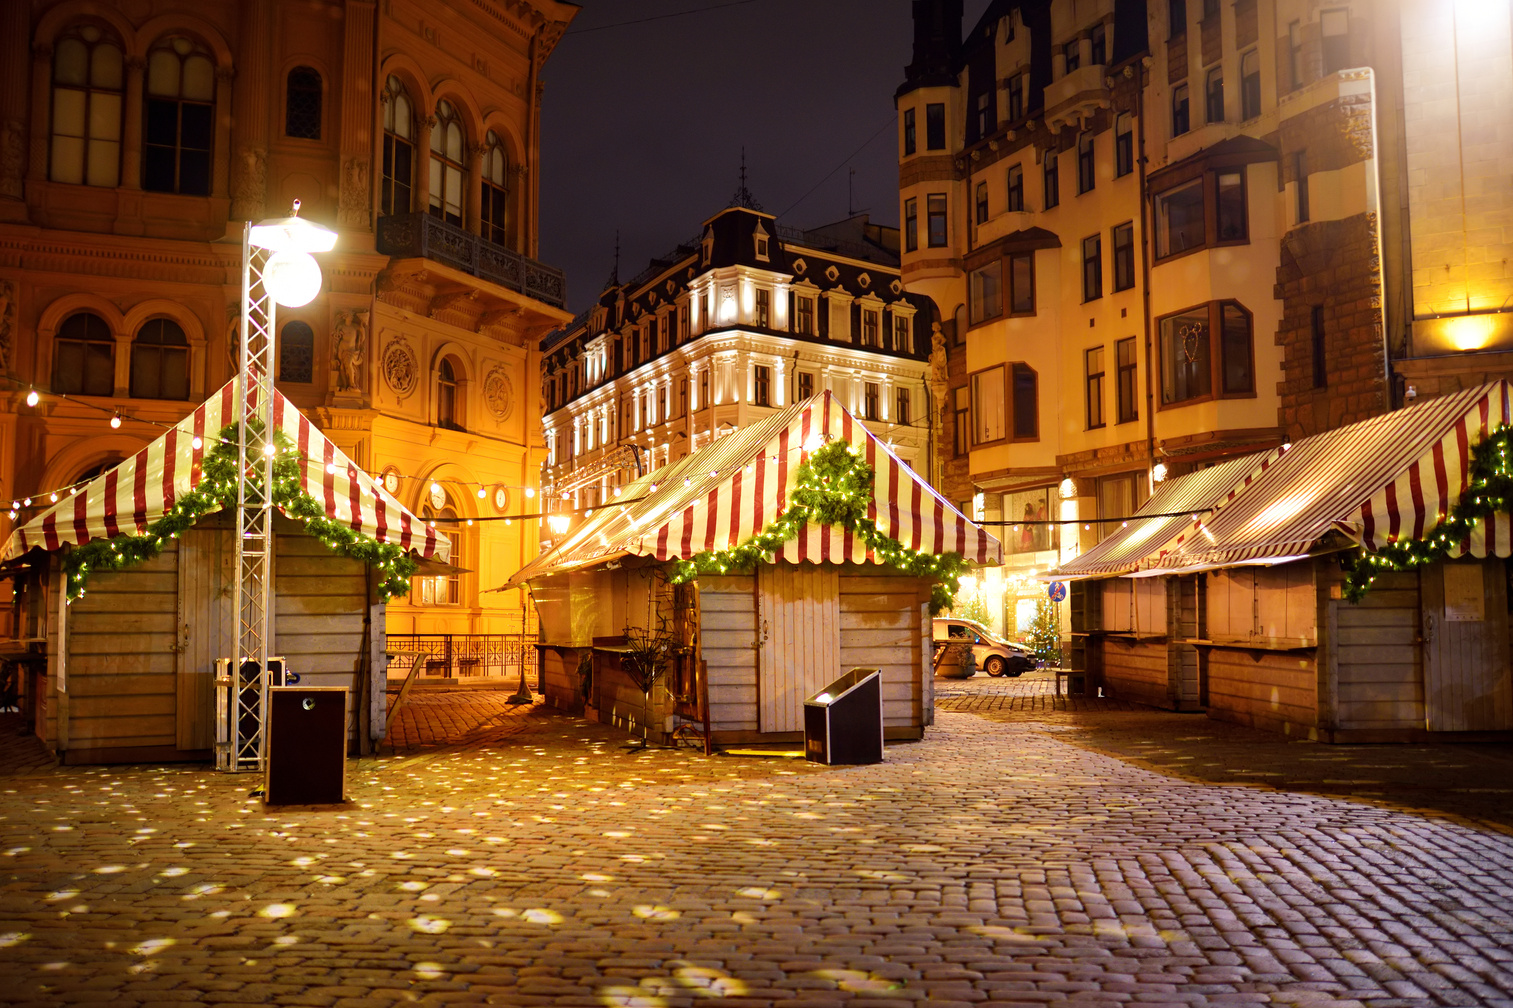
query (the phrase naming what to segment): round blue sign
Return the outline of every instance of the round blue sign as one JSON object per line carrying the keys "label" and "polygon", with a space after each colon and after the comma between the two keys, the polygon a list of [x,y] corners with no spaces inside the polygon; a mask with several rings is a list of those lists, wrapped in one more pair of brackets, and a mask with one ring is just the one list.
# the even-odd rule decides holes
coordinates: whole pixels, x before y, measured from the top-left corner
{"label": "round blue sign", "polygon": [[1062,582],[1052,582],[1048,585],[1047,592],[1048,598],[1054,602],[1059,602],[1066,599],[1068,592],[1066,583]]}

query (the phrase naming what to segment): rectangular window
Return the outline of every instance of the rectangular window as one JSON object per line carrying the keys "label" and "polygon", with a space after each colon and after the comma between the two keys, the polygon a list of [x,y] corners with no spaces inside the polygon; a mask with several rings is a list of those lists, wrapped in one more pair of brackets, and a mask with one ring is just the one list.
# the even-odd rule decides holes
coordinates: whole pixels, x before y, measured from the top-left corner
{"label": "rectangular window", "polygon": [[1047,150],[1044,155],[1043,162],[1043,201],[1044,209],[1049,210],[1059,205],[1059,160],[1058,153],[1053,150]]}
{"label": "rectangular window", "polygon": [[1202,247],[1204,243],[1203,179],[1199,177],[1165,192],[1156,194],[1154,198],[1155,258],[1159,259]]}
{"label": "rectangular window", "polygon": [[1136,421],[1138,417],[1137,353],[1135,336],[1116,341],[1116,422],[1121,424]]}
{"label": "rectangular window", "polygon": [[1114,227],[1112,231],[1113,277],[1113,288],[1116,292],[1133,288],[1135,281],[1135,261],[1133,235],[1133,222],[1128,222]]}
{"label": "rectangular window", "polygon": [[867,382],[864,385],[864,395],[862,407],[863,419],[870,420],[880,420],[880,387],[877,383]]}
{"label": "rectangular window", "polygon": [[1310,214],[1307,159],[1305,150],[1293,153],[1293,169],[1295,184],[1295,201],[1296,223],[1300,224],[1310,220]]}
{"label": "rectangular window", "polygon": [[908,353],[912,351],[911,328],[911,319],[901,315],[893,315],[893,350],[902,353]]}
{"label": "rectangular window", "polygon": [[913,107],[903,111],[903,153],[905,157],[916,153],[916,111]]}
{"label": "rectangular window", "polygon": [[678,316],[678,337],[680,343],[686,341],[690,335],[690,320],[688,306],[679,306],[677,314]]}
{"label": "rectangular window", "polygon": [[1006,404],[1005,369],[1002,364],[970,376],[972,432],[972,445],[978,446],[1004,440],[1006,436]]}
{"label": "rectangular window", "polygon": [[1216,123],[1224,121],[1224,88],[1223,71],[1222,65],[1211,68],[1207,73],[1205,81],[1205,100],[1206,122],[1211,123]]}
{"label": "rectangular window", "polygon": [[1009,168],[1007,176],[1007,211],[1024,211],[1024,187],[1022,166],[1017,164]]}
{"label": "rectangular window", "polygon": [[797,402],[806,400],[814,395],[814,373],[800,370],[797,374]]}
{"label": "rectangular window", "polygon": [[1242,170],[1215,172],[1216,222],[1216,239],[1218,243],[1237,242],[1245,241],[1249,235],[1246,217],[1246,203]]}
{"label": "rectangular window", "polygon": [[1080,65],[1080,40],[1074,39],[1064,44],[1063,51],[1065,62],[1065,72],[1069,74],[1078,69]]}
{"label": "rectangular window", "polygon": [[917,251],[918,246],[917,219],[917,198],[909,198],[904,201],[903,221],[904,239],[904,251],[909,252]]}
{"label": "rectangular window", "polygon": [[1033,315],[1036,311],[1033,264],[1034,260],[1033,252],[1012,253],[1008,258],[1010,295],[1009,301],[1011,315]]}
{"label": "rectangular window", "polygon": [[667,394],[668,390],[666,386],[658,385],[656,393],[656,414],[658,422],[665,422],[669,417],[668,399]]}
{"label": "rectangular window", "polygon": [[880,325],[880,312],[870,309],[862,309],[861,313],[862,329],[862,337],[861,342],[863,346],[881,348]]}
{"label": "rectangular window", "polygon": [[1007,109],[1006,111],[1008,122],[1015,122],[1024,116],[1024,80],[1022,74],[1015,74],[1008,79],[1006,94]]}
{"label": "rectangular window", "polygon": [[1203,0],[1202,10],[1203,12],[1202,16],[1203,20],[1208,20],[1219,16],[1219,0]]}
{"label": "rectangular window", "polygon": [[1185,33],[1187,25],[1186,0],[1168,0],[1168,13],[1169,37],[1176,37]]}
{"label": "rectangular window", "polygon": [[1233,302],[1225,302],[1220,305],[1221,328],[1221,346],[1222,390],[1225,395],[1243,395],[1254,392],[1253,356],[1251,342],[1251,321],[1249,313]]}
{"label": "rectangular window", "polygon": [[992,132],[996,125],[994,121],[992,105],[993,94],[991,90],[985,90],[976,95],[974,108],[976,133],[977,137],[985,137]]}
{"label": "rectangular window", "polygon": [[1301,21],[1294,20],[1289,23],[1288,32],[1288,63],[1290,88],[1294,90],[1301,87],[1303,83],[1303,58]]}
{"label": "rectangular window", "polygon": [[660,352],[662,348],[660,333],[660,327],[656,318],[648,319],[647,328],[648,351],[650,352],[654,347],[656,352]]}
{"label": "rectangular window", "polygon": [[759,406],[770,406],[771,380],[771,367],[758,365],[753,367],[753,404]]}
{"label": "rectangular window", "polygon": [[1092,27],[1090,34],[1091,64],[1100,66],[1107,64],[1107,36],[1105,23],[1099,22]]}
{"label": "rectangular window", "polygon": [[926,150],[946,150],[945,107],[944,103],[931,103],[926,105]]}
{"label": "rectangular window", "polygon": [[947,196],[943,193],[927,195],[927,231],[929,247],[945,247],[948,243],[947,216]]}
{"label": "rectangular window", "polygon": [[755,291],[755,311],[754,324],[760,328],[769,328],[771,313],[771,291],[758,287]]}
{"label": "rectangular window", "polygon": [[987,320],[999,317],[1002,313],[1002,260],[995,260],[969,273],[969,322],[974,325]]}
{"label": "rectangular window", "polygon": [[1172,137],[1183,135],[1190,129],[1188,88],[1186,84],[1179,84],[1173,89],[1172,104]]}
{"label": "rectangular window", "polygon": [[1085,351],[1086,421],[1087,430],[1105,427],[1104,404],[1104,384],[1105,378],[1104,347],[1100,346]]}
{"label": "rectangular window", "polygon": [[795,325],[795,332],[805,335],[815,335],[814,323],[815,317],[815,298],[798,294],[796,298]]}
{"label": "rectangular window", "polygon": [[1082,194],[1092,190],[1095,186],[1094,138],[1092,132],[1085,132],[1078,138],[1078,193]]}
{"label": "rectangular window", "polygon": [[910,390],[906,388],[897,388],[896,395],[894,423],[905,425],[911,423],[911,411]]}
{"label": "rectangular window", "polygon": [[983,224],[988,220],[988,187],[986,181],[980,181],[975,188],[975,205],[976,223]]}
{"label": "rectangular window", "polygon": [[1133,135],[1132,116],[1128,113],[1120,113],[1115,119],[1115,176],[1120,177],[1131,173],[1134,169]]}
{"label": "rectangular window", "polygon": [[1261,91],[1260,60],[1258,50],[1252,49],[1241,55],[1241,88],[1242,120],[1253,119],[1261,114]]}
{"label": "rectangular window", "polygon": [[1082,241],[1082,265],[1083,301],[1087,302],[1101,298],[1102,292],[1101,235],[1092,235]]}
{"label": "rectangular window", "polygon": [[954,390],[953,414],[954,418],[954,452],[957,457],[966,456],[970,450],[970,397],[968,388],[962,387]]}
{"label": "rectangular window", "polygon": [[1327,362],[1323,305],[1312,307],[1311,316],[1312,386],[1316,389],[1327,387]]}
{"label": "rectangular window", "polygon": [[1320,16],[1322,73],[1326,75],[1334,73],[1351,65],[1349,41],[1349,10],[1344,8],[1322,10]]}
{"label": "rectangular window", "polygon": [[1015,362],[1012,366],[1013,428],[1014,440],[1038,440],[1038,376],[1028,365]]}
{"label": "rectangular window", "polygon": [[[1213,302],[1160,320],[1161,400],[1164,406],[1210,397],[1216,386],[1221,395],[1248,395],[1254,392],[1254,376],[1251,316],[1236,302]],[[1217,342],[1211,335],[1218,329]]]}

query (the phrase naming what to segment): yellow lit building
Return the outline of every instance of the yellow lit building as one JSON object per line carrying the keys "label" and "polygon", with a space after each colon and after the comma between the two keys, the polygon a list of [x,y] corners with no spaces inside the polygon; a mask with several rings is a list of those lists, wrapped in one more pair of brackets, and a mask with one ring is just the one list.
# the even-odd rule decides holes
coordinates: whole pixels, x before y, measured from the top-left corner
{"label": "yellow lit building", "polygon": [[989,599],[1020,630],[1046,590],[1030,577],[1096,542],[1149,496],[1155,481],[1513,372],[1513,189],[1505,184],[1513,137],[1504,124],[1513,86],[1508,6],[1474,0],[998,0],[964,35],[960,0],[916,2],[914,55],[897,95],[904,281],[910,290],[933,297],[947,320],[951,382],[943,415],[941,488],[979,519],[999,522],[1009,561]]}
{"label": "yellow lit building", "polygon": [[[43,498],[135,452],[234,374],[243,221],[285,215],[296,198],[304,215],[339,232],[336,250],[322,258],[325,286],[310,304],[278,313],[277,385],[341,447],[417,513],[446,520],[462,575],[418,580],[409,597],[387,608],[390,634],[519,634],[530,619],[521,593],[484,594],[537,552],[536,525],[502,520],[530,503],[541,461],[538,339],[567,320],[563,275],[535,261],[542,68],[578,7],[558,0],[395,0],[380,5],[364,0],[104,4],[66,1],[0,4],[0,360],[10,385],[0,404],[0,484],[7,499]],[[29,387],[44,393],[37,408],[24,403]]]}

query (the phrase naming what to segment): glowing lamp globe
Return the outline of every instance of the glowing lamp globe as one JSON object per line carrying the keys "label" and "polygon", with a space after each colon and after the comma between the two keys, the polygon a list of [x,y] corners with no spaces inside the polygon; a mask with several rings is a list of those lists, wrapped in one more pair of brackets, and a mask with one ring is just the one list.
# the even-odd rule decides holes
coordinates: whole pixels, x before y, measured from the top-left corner
{"label": "glowing lamp globe", "polygon": [[321,271],[314,258],[309,253],[294,251],[279,251],[268,258],[263,271],[263,283],[270,296],[280,305],[291,308],[306,305],[319,294],[322,283]]}

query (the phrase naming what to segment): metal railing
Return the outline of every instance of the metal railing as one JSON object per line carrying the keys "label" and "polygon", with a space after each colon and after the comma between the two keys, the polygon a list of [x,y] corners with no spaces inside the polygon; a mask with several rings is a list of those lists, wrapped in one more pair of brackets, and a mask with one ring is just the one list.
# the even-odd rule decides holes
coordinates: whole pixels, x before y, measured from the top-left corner
{"label": "metal railing", "polygon": [[[490,678],[518,680],[523,670],[528,679],[534,679],[536,634],[391,634],[386,634],[386,649],[391,652],[424,653],[427,657],[419,675],[419,680]],[[408,672],[409,663],[396,663],[394,672]]]}
{"label": "metal railing", "polygon": [[566,302],[564,273],[423,212],[379,217],[376,242],[379,253],[400,258],[425,258],[455,267],[471,275],[523,293],[560,309]]}

